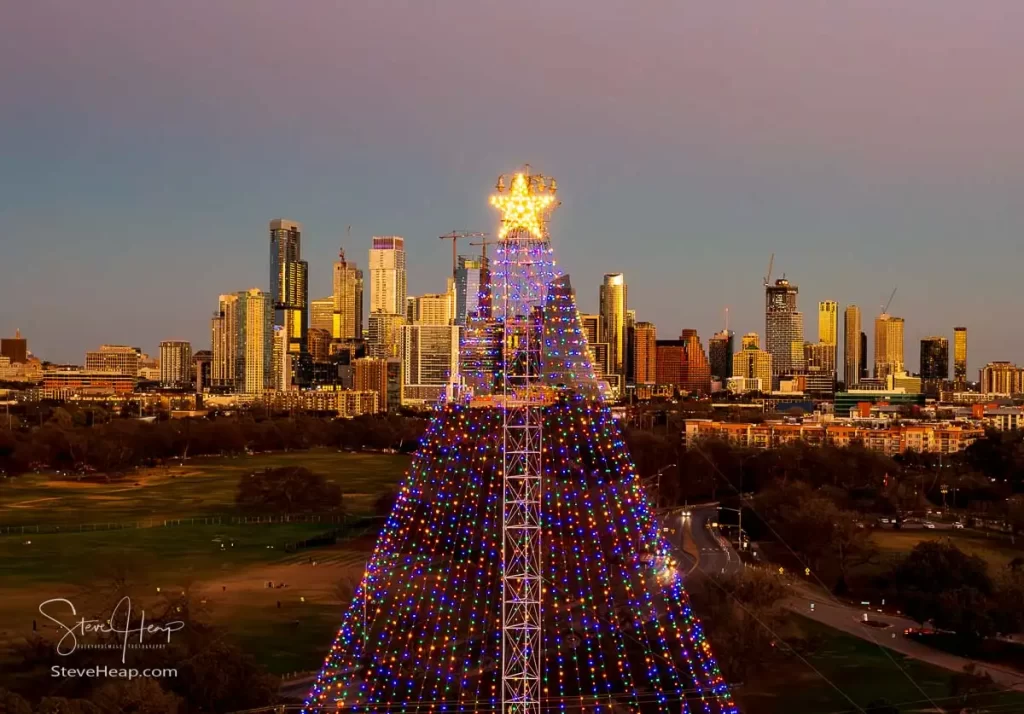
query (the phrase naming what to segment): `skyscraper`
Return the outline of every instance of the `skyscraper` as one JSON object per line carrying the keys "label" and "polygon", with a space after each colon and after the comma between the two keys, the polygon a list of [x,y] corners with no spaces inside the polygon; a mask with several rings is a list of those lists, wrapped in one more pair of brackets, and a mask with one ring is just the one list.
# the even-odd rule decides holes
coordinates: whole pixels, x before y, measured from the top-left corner
{"label": "skyscraper", "polygon": [[682,386],[683,391],[702,395],[709,394],[711,390],[711,368],[707,357],[701,344],[697,331],[693,329],[683,329],[679,339],[685,343],[685,359],[684,378]]}
{"label": "skyscraper", "polygon": [[770,391],[772,378],[772,359],[770,354],[763,350],[759,349],[756,342],[744,340],[744,348],[733,355],[733,361],[732,376],[748,380],[758,380],[757,389],[763,392]]}
{"label": "skyscraper", "polygon": [[720,381],[725,382],[731,374],[732,368],[732,360],[734,349],[734,333],[729,330],[724,330],[715,334],[709,339],[708,354],[712,378]]}
{"label": "skyscraper", "polygon": [[239,359],[237,371],[239,389],[245,394],[258,395],[275,386],[275,375],[272,370],[274,319],[274,304],[270,294],[257,288],[253,288],[238,294],[239,331],[237,340],[239,352]]}
{"label": "skyscraper", "polygon": [[269,225],[270,251],[270,292],[274,313],[274,331],[272,353],[275,386],[279,389],[307,386],[311,375],[307,346],[308,312],[308,264],[301,259],[301,243],[302,227],[300,223],[284,219],[273,219]]}
{"label": "skyscraper", "polygon": [[860,371],[860,379],[866,379],[869,377],[869,373],[867,363],[867,356],[868,352],[867,347],[867,337],[865,332],[861,330],[860,337],[860,361],[859,365]]}
{"label": "skyscraper", "polygon": [[904,318],[895,317],[883,312],[875,321],[875,360],[874,375],[876,379],[884,380],[888,375],[904,371]]}
{"label": "skyscraper", "polygon": [[838,339],[838,303],[835,301],[827,300],[818,302],[818,338],[819,343],[831,345],[837,345]]}
{"label": "skyscraper", "polygon": [[403,238],[398,236],[375,236],[372,240],[372,246],[369,253],[369,265],[371,289],[370,311],[398,315],[403,315],[405,310],[407,291],[406,260]]}
{"label": "skyscraper", "polygon": [[948,338],[941,336],[924,337],[920,342],[920,375],[923,380],[945,380],[949,378],[949,351]]}
{"label": "skyscraper", "polygon": [[239,357],[239,337],[240,331],[239,298],[243,293],[220,295],[218,307],[211,321],[211,342],[212,348],[211,379],[212,387],[227,390],[234,390],[238,387],[237,372]]}
{"label": "skyscraper", "polygon": [[309,304],[309,324],[308,329],[318,329],[327,331],[329,335],[333,328],[334,299],[333,295],[318,299],[311,300]]}
{"label": "skyscraper", "polygon": [[844,366],[843,379],[847,390],[853,389],[861,380],[860,367],[862,355],[861,350],[861,314],[858,306],[852,304],[847,306],[844,313]]}
{"label": "skyscraper", "polygon": [[178,389],[190,386],[192,381],[192,348],[188,341],[170,340],[160,342],[160,385],[165,388]]}
{"label": "skyscraper", "polygon": [[636,310],[627,308],[625,320],[625,339],[624,348],[625,352],[624,363],[624,368],[625,380],[627,384],[635,384],[634,342],[635,337],[634,332],[636,320]]}
{"label": "skyscraper", "polygon": [[461,326],[465,325],[468,317],[481,315],[483,260],[477,256],[463,256],[458,257],[455,275],[456,291],[455,322]]}
{"label": "skyscraper", "polygon": [[778,381],[778,377],[801,372],[804,367],[803,315],[797,310],[798,287],[784,278],[776,279],[774,286],[766,286],[766,350],[772,357],[773,383]]}
{"label": "skyscraper", "polygon": [[627,345],[626,328],[627,290],[623,273],[605,274],[600,291],[600,313],[603,338],[609,345],[609,373],[625,376],[625,350]]}
{"label": "skyscraper", "polygon": [[333,320],[331,328],[332,337],[336,340],[357,340],[363,338],[363,298],[364,284],[362,271],[357,268],[355,262],[346,260],[343,248],[339,252],[339,259],[334,263],[333,274]]}
{"label": "skyscraper", "polygon": [[966,390],[967,382],[967,327],[954,327],[954,389],[958,391],[962,391]]}
{"label": "skyscraper", "polygon": [[652,385],[656,383],[656,326],[650,322],[637,322],[634,326],[634,350],[635,384]]}
{"label": "skyscraper", "polygon": [[760,349],[760,339],[758,333],[754,332],[743,334],[741,341],[741,350],[754,349]]}

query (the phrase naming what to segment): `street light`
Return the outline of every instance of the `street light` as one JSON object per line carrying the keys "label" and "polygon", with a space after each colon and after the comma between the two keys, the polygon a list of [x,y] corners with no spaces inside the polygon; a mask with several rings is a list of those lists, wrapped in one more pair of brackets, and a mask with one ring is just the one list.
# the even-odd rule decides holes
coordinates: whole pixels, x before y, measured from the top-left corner
{"label": "street light", "polygon": [[[659,507],[660,495],[660,476],[666,471],[671,468],[678,467],[677,462],[663,467],[651,476],[643,480],[643,484],[646,489],[650,491],[652,483],[654,484],[654,506],[656,510]],[[649,499],[650,497],[650,493],[648,493]]]}

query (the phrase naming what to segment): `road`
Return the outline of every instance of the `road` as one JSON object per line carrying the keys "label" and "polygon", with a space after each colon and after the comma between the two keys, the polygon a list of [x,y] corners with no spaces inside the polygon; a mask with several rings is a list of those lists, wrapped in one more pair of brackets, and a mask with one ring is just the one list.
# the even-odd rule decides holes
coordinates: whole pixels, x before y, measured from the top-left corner
{"label": "road", "polygon": [[[902,617],[842,603],[800,582],[791,585],[794,594],[783,603],[790,611],[912,658],[953,671],[961,672],[966,665],[974,664],[977,669],[988,673],[997,684],[1005,688],[1024,692],[1024,673],[946,653],[905,637],[903,633],[906,628],[920,627],[918,623]],[[663,527],[670,528],[664,534],[676,549],[685,552],[694,563],[690,573],[735,573],[744,567],[732,545],[715,530],[707,528],[707,524],[718,520],[717,506],[705,506],[692,509],[690,517],[686,518],[677,512],[663,516]],[[873,622],[885,623],[886,628],[863,624],[865,612]]]}
{"label": "road", "polygon": [[695,571],[708,574],[733,574],[742,570],[742,562],[730,543],[715,530],[708,529],[708,524],[716,522],[718,517],[718,506],[699,506],[690,509],[690,516],[686,517],[677,511],[665,515],[662,520],[663,526],[670,530],[662,532],[675,548],[684,552],[694,564],[690,572]]}
{"label": "road", "polygon": [[[979,670],[987,672],[997,684],[1005,688],[1024,692],[1024,673],[945,653],[903,636],[904,629],[920,626],[915,622],[903,617],[878,612],[865,607],[850,606],[832,599],[822,598],[822,593],[802,584],[792,585],[795,594],[784,602],[785,607],[795,613],[921,661],[953,671],[961,672],[966,665],[973,663]],[[873,622],[886,623],[885,628],[863,624],[863,617],[866,612]],[[814,610],[809,606],[814,602]]]}

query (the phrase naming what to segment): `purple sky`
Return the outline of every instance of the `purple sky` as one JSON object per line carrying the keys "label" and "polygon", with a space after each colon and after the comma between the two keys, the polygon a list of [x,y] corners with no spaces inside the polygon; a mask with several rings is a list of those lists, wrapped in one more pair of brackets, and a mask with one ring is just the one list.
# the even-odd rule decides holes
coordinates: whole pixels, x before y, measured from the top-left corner
{"label": "purple sky", "polygon": [[664,338],[694,326],[706,340],[729,305],[735,331],[764,330],[761,278],[772,251],[777,270],[800,285],[808,339],[816,339],[814,312],[819,298],[859,304],[869,317],[899,284],[892,312],[907,318],[907,364],[916,369],[919,337],[969,326],[971,373],[991,358],[1024,361],[1020,248],[1024,234],[1024,42],[1024,4],[1017,0],[907,0],[707,2],[372,2],[233,0],[30,0],[5,8],[0,56],[0,218],[0,335],[22,327],[34,351],[48,359],[74,361],[100,342],[131,343],[153,351],[159,340],[181,337],[209,346],[209,317],[219,293],[267,285],[267,220],[280,215],[304,222],[314,297],[329,292],[330,263],[349,223],[354,227],[349,253],[363,267],[371,234],[404,234],[410,254],[412,293],[442,290],[450,253],[435,236],[452,229],[494,229],[495,217],[485,201],[496,176],[526,162],[559,179],[563,202],[553,225],[556,252],[579,292],[582,309],[595,310],[601,274],[625,271],[638,317],[656,322]]}

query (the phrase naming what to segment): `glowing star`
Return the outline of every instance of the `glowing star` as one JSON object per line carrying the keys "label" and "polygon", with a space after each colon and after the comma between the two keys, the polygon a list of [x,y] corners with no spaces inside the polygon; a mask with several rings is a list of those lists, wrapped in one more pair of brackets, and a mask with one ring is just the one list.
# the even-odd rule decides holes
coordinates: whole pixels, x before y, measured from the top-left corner
{"label": "glowing star", "polygon": [[527,166],[527,171],[518,173],[512,177],[507,192],[504,185],[504,176],[500,177],[496,187],[497,193],[490,198],[490,203],[502,212],[502,223],[499,233],[499,239],[505,239],[510,233],[525,232],[537,239],[543,239],[546,235],[547,216],[558,204],[556,198],[557,184],[555,180],[536,174],[530,174]]}

